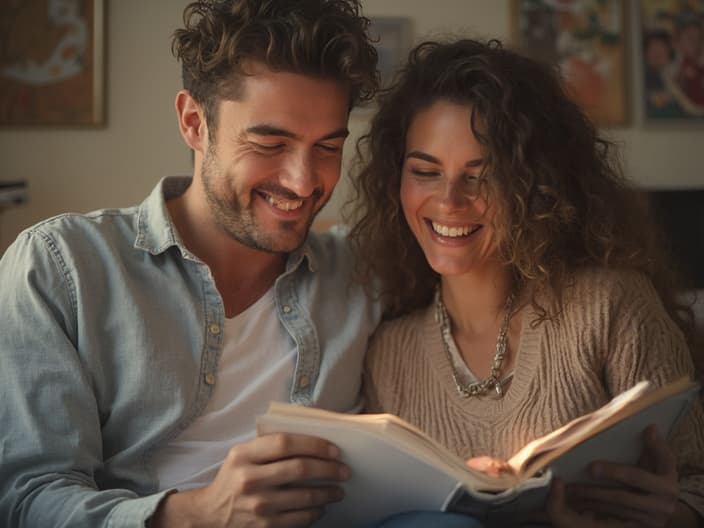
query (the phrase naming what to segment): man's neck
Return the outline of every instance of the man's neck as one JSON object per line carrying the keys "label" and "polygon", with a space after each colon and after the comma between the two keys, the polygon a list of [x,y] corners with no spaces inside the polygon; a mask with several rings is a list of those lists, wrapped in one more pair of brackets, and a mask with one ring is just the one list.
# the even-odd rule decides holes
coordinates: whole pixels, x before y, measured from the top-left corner
{"label": "man's neck", "polygon": [[167,202],[167,208],[184,245],[196,256],[208,265],[224,304],[226,317],[232,317],[240,313],[255,302],[272,287],[278,277],[285,269],[286,255],[266,252],[248,247],[235,240],[217,227],[210,221],[204,222],[195,218],[203,216],[207,212],[193,212],[188,207],[184,195]]}

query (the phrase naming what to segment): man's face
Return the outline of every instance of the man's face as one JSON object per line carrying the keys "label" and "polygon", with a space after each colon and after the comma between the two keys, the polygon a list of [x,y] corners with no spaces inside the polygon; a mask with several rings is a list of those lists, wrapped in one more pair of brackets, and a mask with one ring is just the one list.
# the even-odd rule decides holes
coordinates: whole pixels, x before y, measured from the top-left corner
{"label": "man's face", "polygon": [[207,142],[199,173],[205,197],[217,227],[245,246],[275,253],[287,253],[299,247],[303,242],[315,216],[328,200],[340,176],[343,144],[348,132],[349,90],[336,81],[313,78],[291,73],[273,72],[260,65],[252,65],[252,76],[245,77],[243,95],[238,101],[224,100],[220,102],[214,142]]}

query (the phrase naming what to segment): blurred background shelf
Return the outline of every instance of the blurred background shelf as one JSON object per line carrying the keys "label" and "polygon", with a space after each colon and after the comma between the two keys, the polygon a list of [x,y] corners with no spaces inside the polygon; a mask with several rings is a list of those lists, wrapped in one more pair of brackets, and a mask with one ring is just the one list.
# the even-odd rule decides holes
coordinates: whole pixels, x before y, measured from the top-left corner
{"label": "blurred background shelf", "polygon": [[28,186],[26,181],[0,181],[0,211],[8,208],[12,206],[20,205],[28,201]]}

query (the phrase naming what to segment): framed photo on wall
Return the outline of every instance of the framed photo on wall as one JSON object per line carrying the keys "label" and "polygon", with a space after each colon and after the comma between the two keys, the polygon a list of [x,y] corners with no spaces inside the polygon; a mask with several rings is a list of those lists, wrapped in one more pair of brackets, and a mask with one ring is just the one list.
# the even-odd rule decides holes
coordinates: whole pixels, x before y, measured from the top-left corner
{"label": "framed photo on wall", "polygon": [[104,119],[103,96],[104,0],[0,0],[0,126],[57,125],[101,125]]}
{"label": "framed photo on wall", "polygon": [[640,22],[638,26],[640,44],[642,109],[645,124],[680,124],[689,123],[704,124],[704,0],[685,1],[679,0],[640,0]]}
{"label": "framed photo on wall", "polygon": [[513,44],[516,50],[530,57],[556,64],[565,80],[568,90],[590,118],[599,126],[626,125],[628,118],[627,105],[625,11],[625,0],[565,0],[558,2],[551,0],[511,0],[511,28]]}
{"label": "framed photo on wall", "polygon": [[370,17],[371,23],[369,33],[376,47],[379,57],[379,67],[382,86],[387,86],[400,66],[405,62],[412,43],[412,26],[409,18],[382,17]]}

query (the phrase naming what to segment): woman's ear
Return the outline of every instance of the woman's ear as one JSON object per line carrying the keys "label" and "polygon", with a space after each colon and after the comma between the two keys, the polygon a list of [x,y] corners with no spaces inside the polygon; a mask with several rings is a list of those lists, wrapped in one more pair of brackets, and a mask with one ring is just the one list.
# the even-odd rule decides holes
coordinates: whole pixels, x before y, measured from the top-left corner
{"label": "woman's ear", "polygon": [[187,90],[181,90],[176,94],[175,104],[175,108],[177,115],[180,133],[187,145],[194,151],[203,152],[205,144],[207,132],[207,125],[203,108],[192,96]]}

